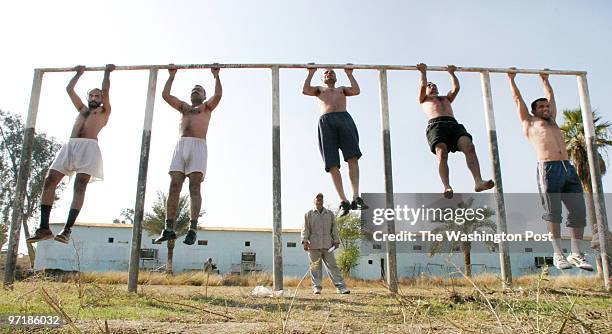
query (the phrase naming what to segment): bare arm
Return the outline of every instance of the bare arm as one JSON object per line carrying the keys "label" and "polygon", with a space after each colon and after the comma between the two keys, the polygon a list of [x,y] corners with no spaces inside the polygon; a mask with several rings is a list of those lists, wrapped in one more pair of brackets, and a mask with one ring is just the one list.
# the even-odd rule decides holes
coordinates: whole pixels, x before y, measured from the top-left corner
{"label": "bare arm", "polygon": [[516,103],[519,114],[519,118],[523,126],[524,131],[527,136],[527,131],[529,119],[529,114],[528,109],[515,82],[516,73],[510,72],[508,75],[509,80],[514,101]]}
{"label": "bare arm", "polygon": [[353,75],[353,69],[351,68],[345,68],[345,72],[352,86],[348,87],[344,87],[343,90],[345,96],[355,96],[360,94],[360,89],[358,84],[356,80]]}
{"label": "bare arm", "polygon": [[219,68],[211,68],[211,71],[215,79],[215,90],[214,95],[205,103],[206,107],[209,111],[213,111],[216,108],[220,101],[222,96],[222,87],[219,76]]}
{"label": "bare arm", "polygon": [[306,95],[311,96],[315,96],[319,95],[320,91],[318,87],[316,86],[311,86],[311,81],[313,77],[313,76],[317,69],[315,68],[308,68],[308,75],[306,79],[305,80],[303,87],[303,94]]}
{"label": "bare arm", "polygon": [[187,104],[176,97],[170,94],[171,88],[177,71],[178,70],[171,65],[168,69],[169,75],[164,87],[162,94],[163,99],[171,106],[175,109],[182,113],[184,112]]}
{"label": "bare arm", "polygon": [[78,111],[83,111],[83,108],[86,108],[79,96],[75,93],[74,88],[79,79],[82,75],[85,69],[85,67],[81,65],[74,67],[74,69],[76,72],[75,76],[72,78],[66,88],[68,94],[73,104]]}
{"label": "bare arm", "polygon": [[447,99],[448,98],[450,102],[453,102],[457,95],[460,89],[460,86],[459,81],[456,75],[455,76],[456,67],[453,65],[448,65],[447,69],[451,77],[452,84],[452,88],[447,95]]}
{"label": "bare arm", "polygon": [[423,63],[419,63],[418,65],[417,63],[417,68],[420,72],[419,91],[418,99],[419,103],[423,103],[425,101],[426,97],[427,79],[426,72],[427,66]]}
{"label": "bare arm", "polygon": [[108,114],[110,114],[111,110],[110,97],[109,98],[110,80],[110,72],[111,72],[115,69],[115,65],[111,64],[107,64],[105,69],[104,76],[102,84],[102,90],[103,110]]}
{"label": "bare arm", "polygon": [[549,104],[549,108],[551,113],[551,119],[556,120],[557,111],[556,106],[553,89],[552,88],[548,79],[549,75],[545,73],[541,73],[540,76],[541,79],[544,87],[545,94]]}

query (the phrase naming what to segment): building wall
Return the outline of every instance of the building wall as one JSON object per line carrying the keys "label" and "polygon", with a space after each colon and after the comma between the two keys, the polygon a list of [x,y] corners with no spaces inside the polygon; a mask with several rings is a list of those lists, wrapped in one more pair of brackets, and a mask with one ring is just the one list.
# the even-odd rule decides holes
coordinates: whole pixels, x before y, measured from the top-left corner
{"label": "building wall", "polygon": [[[43,269],[80,270],[86,272],[127,271],[131,247],[130,243],[132,231],[131,225],[100,225],[90,224],[86,226],[74,226],[71,243],[67,245],[51,240],[38,242],[35,269]],[[242,252],[255,252],[256,262],[263,271],[272,272],[272,236],[270,231],[243,231],[229,230],[198,230],[198,241],[206,240],[208,245],[184,245],[181,238],[177,239],[174,254],[173,268],[176,273],[188,270],[201,270],[206,259],[211,257],[218,267],[220,273],[229,273],[240,265]],[[429,257],[426,245],[421,251],[398,248],[397,260],[399,277],[417,276],[423,273],[443,276],[457,270],[447,261],[448,255]],[[283,254],[284,276],[302,277],[308,269],[308,258],[301,245],[299,232],[285,232],[283,234]],[[517,276],[533,273],[539,270],[534,264],[534,256],[551,256],[546,247],[541,244],[524,242],[514,244],[511,253],[512,275]],[[373,250],[373,242],[365,241],[362,245],[362,256],[357,267],[352,272],[352,276],[365,279],[381,279],[381,268],[386,260],[384,244],[377,250]],[[499,254],[482,252],[472,252],[473,274],[486,272],[499,274]],[[158,245],[151,243],[156,236],[143,232],[141,249],[155,249],[158,253],[157,261],[141,261],[141,268],[148,269],[159,267],[166,263],[167,248],[165,243]],[[456,254],[449,259],[459,267],[463,268],[463,254]],[[562,271],[569,274],[588,275],[589,273],[576,269]],[[54,233],[59,233],[61,224],[51,224]],[[570,250],[569,240],[562,240],[562,247]],[[560,272],[552,267],[550,273],[554,275]],[[294,242],[296,247],[287,247],[287,242]],[[532,252],[524,252],[527,247],[532,248]],[[250,246],[245,245],[246,240],[250,242]],[[108,239],[113,237],[112,244]]]}

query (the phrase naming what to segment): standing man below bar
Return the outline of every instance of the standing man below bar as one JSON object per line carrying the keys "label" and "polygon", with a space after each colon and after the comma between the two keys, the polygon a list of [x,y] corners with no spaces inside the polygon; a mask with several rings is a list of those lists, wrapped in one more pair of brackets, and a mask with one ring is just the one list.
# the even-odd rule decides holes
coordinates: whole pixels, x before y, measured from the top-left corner
{"label": "standing man below bar", "polygon": [[195,85],[191,92],[191,105],[170,94],[171,89],[177,70],[172,64],[168,67],[169,77],[164,87],[162,96],[167,103],[182,114],[180,126],[181,137],[175,147],[169,171],[171,179],[166,207],[166,218],[164,230],[154,242],[159,243],[177,238],[174,228],[180,194],[185,178],[189,178],[190,206],[190,227],[183,242],[188,245],[193,245],[197,237],[197,228],[202,200],[200,186],[205,176],[207,164],[207,151],[206,136],[212,112],[220,102],[222,95],[222,88],[219,76],[219,68],[210,68],[215,80],[215,91],[212,97],[206,102],[206,93],[203,87],[199,85]]}
{"label": "standing man below bar", "polygon": [[419,101],[428,119],[426,134],[431,152],[437,156],[438,162],[439,174],[444,187],[443,197],[448,198],[453,198],[453,189],[449,183],[448,152],[462,151],[465,155],[467,165],[474,179],[476,192],[481,192],[493,188],[495,183],[491,180],[482,180],[477,154],[470,135],[462,124],[458,123],[454,116],[451,104],[455,99],[460,88],[458,79],[455,74],[456,66],[448,65],[447,70],[452,80],[452,88],[446,96],[439,96],[437,87],[433,82],[428,82],[426,74],[427,68],[425,64],[421,63],[416,66],[420,72]]}
{"label": "standing man below bar", "polygon": [[49,219],[52,206],[55,199],[55,189],[64,176],[70,176],[75,175],[73,199],[66,223],[61,232],[56,236],[54,240],[67,244],[70,238],[71,230],[82,207],[88,183],[103,179],[103,164],[101,152],[98,145],[97,137],[102,128],[107,124],[111,111],[109,94],[110,84],[110,74],[116,67],[109,63],[105,68],[102,89],[94,88],[87,93],[87,107],[75,92],[74,88],[85,70],[84,66],[75,66],[76,75],[70,81],[66,89],[69,96],[78,113],[68,143],[61,148],[54,160],[45,179],[41,199],[41,218],[39,227],[27,241],[31,243],[54,238],[53,234],[49,226]]}
{"label": "standing man below bar", "polygon": [[[513,96],[517,106],[524,133],[534,149],[538,160],[537,168],[538,186],[545,213],[542,218],[546,222],[549,233],[553,235],[554,266],[559,269],[568,269],[572,266],[589,271],[593,270],[592,265],[588,263],[580,248],[586,221],[586,213],[582,187],[576,170],[569,160],[562,132],[556,122],[557,109],[553,92],[546,73],[540,73],[546,97],[534,100],[531,104],[531,116],[515,82],[516,72],[510,72],[508,75]],[[565,259],[561,245],[560,225],[563,201],[568,211],[566,223],[571,236],[571,254]]]}
{"label": "standing man below bar", "polygon": [[[340,246],[339,232],[336,222],[336,218],[333,212],[323,207],[323,194],[319,193],[314,199],[315,208],[306,213],[304,224],[301,234],[302,242],[304,250],[309,252],[310,266],[310,272],[313,289],[313,294],[320,294],[322,287],[321,283],[322,277],[322,265],[324,265],[330,278],[337,289],[337,293],[342,294],[349,294],[350,292],[347,288],[336,262],[333,251]],[[332,252],[328,251],[333,247]]]}
{"label": "standing man below bar", "polygon": [[[340,206],[341,216],[348,214],[350,210],[364,210],[368,208],[360,197],[359,188],[359,166],[358,161],[362,154],[359,147],[359,137],[357,128],[351,116],[347,111],[346,104],[346,97],[360,95],[360,88],[352,73],[353,69],[349,67],[344,69],[350,82],[351,87],[335,87],[337,79],[333,69],[325,69],[322,80],[326,87],[316,86],[311,86],[311,81],[317,68],[308,68],[308,74],[303,87],[303,95],[316,96],[320,105],[321,113],[318,126],[318,133],[319,149],[325,165],[325,171],[330,173],[333,183],[341,201]],[[352,202],[348,201],[344,191],[342,177],[339,170],[340,166],[339,149],[342,150],[343,158],[347,162],[349,170],[349,176],[353,192]]]}

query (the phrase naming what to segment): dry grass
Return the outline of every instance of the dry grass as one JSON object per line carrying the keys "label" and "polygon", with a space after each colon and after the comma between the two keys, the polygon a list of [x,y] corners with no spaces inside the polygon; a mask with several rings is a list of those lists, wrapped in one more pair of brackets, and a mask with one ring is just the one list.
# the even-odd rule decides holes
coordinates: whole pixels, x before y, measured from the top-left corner
{"label": "dry grass", "polygon": [[[140,272],[138,281],[140,285],[175,285],[206,286],[207,274],[202,272],[187,272],[174,275],[169,275],[164,273]],[[271,286],[273,282],[272,273],[254,273],[246,275],[234,275],[228,274],[224,275],[212,274],[208,277],[208,286],[232,286],[253,287],[257,285]],[[469,287],[473,284],[464,278],[454,278],[432,277],[423,275],[416,278],[401,278],[399,282],[401,286],[422,288],[441,287]],[[590,289],[601,286],[601,280],[594,276],[582,276],[560,275],[549,277],[549,287],[556,288]],[[128,272],[116,272],[90,273],[81,273],[80,280],[84,283],[109,284],[127,284]],[[495,289],[501,286],[501,280],[499,276],[492,274],[475,275],[472,279],[478,286],[490,289]],[[364,287],[383,286],[383,282],[379,280],[365,280],[346,277],[347,286],[354,287]],[[538,280],[539,275],[514,277],[513,287],[533,287]],[[74,272],[53,277],[51,280],[62,282],[76,283],[79,278]],[[302,278],[296,277],[285,277],[283,284],[287,287],[296,287]],[[327,279],[324,284],[327,287],[333,287]]]}

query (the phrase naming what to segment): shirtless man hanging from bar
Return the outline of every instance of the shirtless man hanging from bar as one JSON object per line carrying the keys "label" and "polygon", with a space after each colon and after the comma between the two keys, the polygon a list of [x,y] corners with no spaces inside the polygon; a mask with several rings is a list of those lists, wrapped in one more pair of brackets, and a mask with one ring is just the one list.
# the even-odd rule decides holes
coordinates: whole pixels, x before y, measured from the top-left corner
{"label": "shirtless man hanging from bar", "polygon": [[[538,160],[537,167],[538,187],[545,213],[542,217],[546,224],[548,231],[552,234],[553,258],[553,263],[556,268],[561,270],[568,269],[574,266],[583,270],[592,271],[593,267],[589,264],[581,250],[580,244],[583,238],[584,228],[586,224],[586,212],[582,186],[575,167],[569,161],[563,135],[556,121],[557,110],[554,94],[546,73],[540,74],[546,97],[538,98],[531,103],[531,115],[515,82],[516,72],[509,72],[508,75],[512,93],[517,107],[524,134],[534,149]],[[563,253],[560,228],[562,209],[561,203],[565,204],[568,212],[566,222],[571,238],[571,254],[566,258]]]}
{"label": "shirtless man hanging from bar", "polygon": [[[346,97],[360,95],[360,88],[352,74],[353,70],[349,67],[344,69],[350,82],[351,87],[335,87],[337,79],[333,69],[326,69],[323,74],[323,81],[326,87],[316,86],[311,86],[311,81],[317,68],[308,68],[308,74],[303,87],[303,95],[316,96],[320,106],[321,114],[318,126],[319,149],[325,164],[325,171],[330,173],[335,188],[341,200],[340,207],[340,215],[343,216],[349,213],[349,210],[364,210],[368,208],[359,195],[359,166],[358,161],[362,154],[359,147],[359,135],[355,124],[346,107]],[[340,170],[340,162],[338,150],[342,150],[343,158],[348,163],[349,175],[353,192],[352,203],[347,200],[344,190]]]}
{"label": "shirtless man hanging from bar", "polygon": [[170,94],[171,89],[177,70],[172,64],[168,69],[169,77],[164,87],[162,96],[167,103],[182,114],[180,127],[181,137],[176,145],[169,171],[171,179],[166,207],[166,215],[165,228],[154,242],[159,243],[177,238],[174,228],[180,194],[185,178],[189,178],[190,206],[190,227],[183,242],[188,245],[193,245],[197,237],[197,228],[202,199],[200,187],[205,176],[207,164],[207,151],[206,136],[212,112],[220,102],[222,95],[222,88],[219,76],[219,68],[210,68],[215,80],[215,91],[212,97],[206,102],[206,93],[203,87],[199,85],[195,85],[191,92],[191,104],[185,102]]}
{"label": "shirtless man hanging from bar", "polygon": [[87,107],[73,90],[85,70],[85,66],[77,66],[73,69],[78,73],[71,79],[66,89],[71,100],[79,113],[73,126],[71,136],[67,144],[63,146],[56,156],[45,179],[41,199],[41,215],[39,228],[35,232],[33,236],[26,240],[31,243],[54,238],[53,234],[49,226],[49,219],[52,206],[55,199],[55,189],[64,176],[71,176],[76,173],[73,198],[67,221],[61,232],[56,236],[55,240],[67,244],[70,238],[71,230],[82,207],[87,186],[89,182],[103,180],[103,164],[102,157],[97,141],[97,137],[102,128],[107,124],[111,111],[109,94],[110,82],[110,72],[115,69],[115,65],[109,64],[105,67],[102,89],[94,88],[88,92]]}
{"label": "shirtless man hanging from bar", "polygon": [[444,187],[443,197],[448,198],[453,198],[453,189],[449,183],[448,152],[462,151],[465,155],[467,165],[474,179],[476,192],[481,192],[493,188],[495,183],[491,180],[483,180],[481,174],[478,160],[471,136],[462,124],[458,123],[454,116],[451,104],[457,96],[460,88],[458,79],[455,74],[456,67],[450,64],[447,69],[452,79],[452,90],[445,96],[439,96],[437,87],[433,82],[428,82],[426,76],[427,66],[421,63],[416,66],[420,72],[419,101],[428,119],[426,134],[431,152],[437,156],[439,165],[439,174]]}

